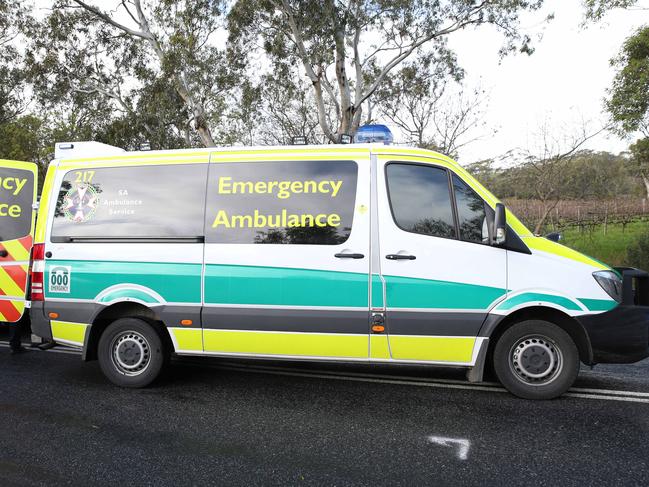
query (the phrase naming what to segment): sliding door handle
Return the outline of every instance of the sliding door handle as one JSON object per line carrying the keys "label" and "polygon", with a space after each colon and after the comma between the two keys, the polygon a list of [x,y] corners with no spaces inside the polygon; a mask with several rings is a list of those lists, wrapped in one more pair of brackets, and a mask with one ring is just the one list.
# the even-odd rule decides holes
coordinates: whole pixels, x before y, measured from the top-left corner
{"label": "sliding door handle", "polygon": [[415,260],[417,256],[405,254],[388,254],[387,256],[386,254],[386,259],[391,260]]}
{"label": "sliding door handle", "polygon": [[364,257],[364,254],[356,253],[338,253],[334,255],[337,258],[361,259],[365,258]]}

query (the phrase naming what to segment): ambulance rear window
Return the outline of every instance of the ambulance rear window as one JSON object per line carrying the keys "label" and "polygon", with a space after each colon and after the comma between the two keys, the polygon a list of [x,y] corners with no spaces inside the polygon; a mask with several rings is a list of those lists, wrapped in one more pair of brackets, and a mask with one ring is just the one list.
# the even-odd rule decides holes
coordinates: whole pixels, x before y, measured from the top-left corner
{"label": "ambulance rear window", "polygon": [[186,165],[159,165],[86,169],[69,171],[65,176],[60,187],[52,231],[52,241],[68,241],[75,238],[168,238],[172,237],[187,238],[203,236],[203,215],[205,200],[205,188],[208,168],[206,163]]}
{"label": "ambulance rear window", "polygon": [[19,169],[0,167],[0,242],[12,240],[24,237],[30,234],[32,218],[32,201],[34,194],[34,178],[32,172]]}

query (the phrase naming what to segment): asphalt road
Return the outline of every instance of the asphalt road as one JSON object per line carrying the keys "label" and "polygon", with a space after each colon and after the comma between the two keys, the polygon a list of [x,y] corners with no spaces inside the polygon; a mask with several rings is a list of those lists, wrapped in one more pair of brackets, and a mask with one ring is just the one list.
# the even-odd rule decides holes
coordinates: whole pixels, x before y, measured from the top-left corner
{"label": "asphalt road", "polygon": [[414,367],[351,366],[202,359],[175,360],[165,378],[154,387],[141,390],[118,389],[105,381],[96,362],[83,363],[77,354],[61,348],[46,352],[32,351],[12,357],[5,342],[0,341],[0,416],[3,422],[0,437],[0,485],[274,485],[580,485],[649,485],[649,360],[630,366],[608,366],[582,371],[577,385],[566,397],[546,402],[523,401],[508,394],[496,384],[469,385],[460,371]]}

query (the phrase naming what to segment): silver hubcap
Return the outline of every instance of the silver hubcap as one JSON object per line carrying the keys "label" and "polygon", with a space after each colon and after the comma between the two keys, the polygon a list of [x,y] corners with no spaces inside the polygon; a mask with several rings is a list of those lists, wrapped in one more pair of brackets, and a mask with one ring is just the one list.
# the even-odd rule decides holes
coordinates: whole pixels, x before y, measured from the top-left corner
{"label": "silver hubcap", "polygon": [[545,385],[553,381],[560,373],[562,369],[563,361],[562,353],[553,341],[546,337],[538,335],[525,337],[518,341],[512,348],[510,354],[510,367],[518,379],[528,384],[537,385]]}
{"label": "silver hubcap", "polygon": [[150,347],[148,341],[139,333],[132,331],[127,331],[120,334],[114,338],[111,344],[111,356],[113,364],[120,373],[130,376],[136,376],[144,372],[149,365],[151,356]]}

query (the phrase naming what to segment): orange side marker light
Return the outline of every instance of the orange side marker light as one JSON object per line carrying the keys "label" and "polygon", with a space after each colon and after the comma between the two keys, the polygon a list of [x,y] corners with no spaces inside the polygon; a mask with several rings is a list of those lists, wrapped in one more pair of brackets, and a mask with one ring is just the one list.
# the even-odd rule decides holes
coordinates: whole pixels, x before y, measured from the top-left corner
{"label": "orange side marker light", "polygon": [[193,321],[189,319],[185,319],[181,320],[180,324],[184,326],[191,326],[193,323]]}
{"label": "orange side marker light", "polygon": [[375,333],[380,333],[384,332],[385,328],[383,325],[373,325],[372,327],[372,331]]}
{"label": "orange side marker light", "polygon": [[59,318],[59,314],[55,312],[50,312],[48,315],[50,319],[55,319]]}

